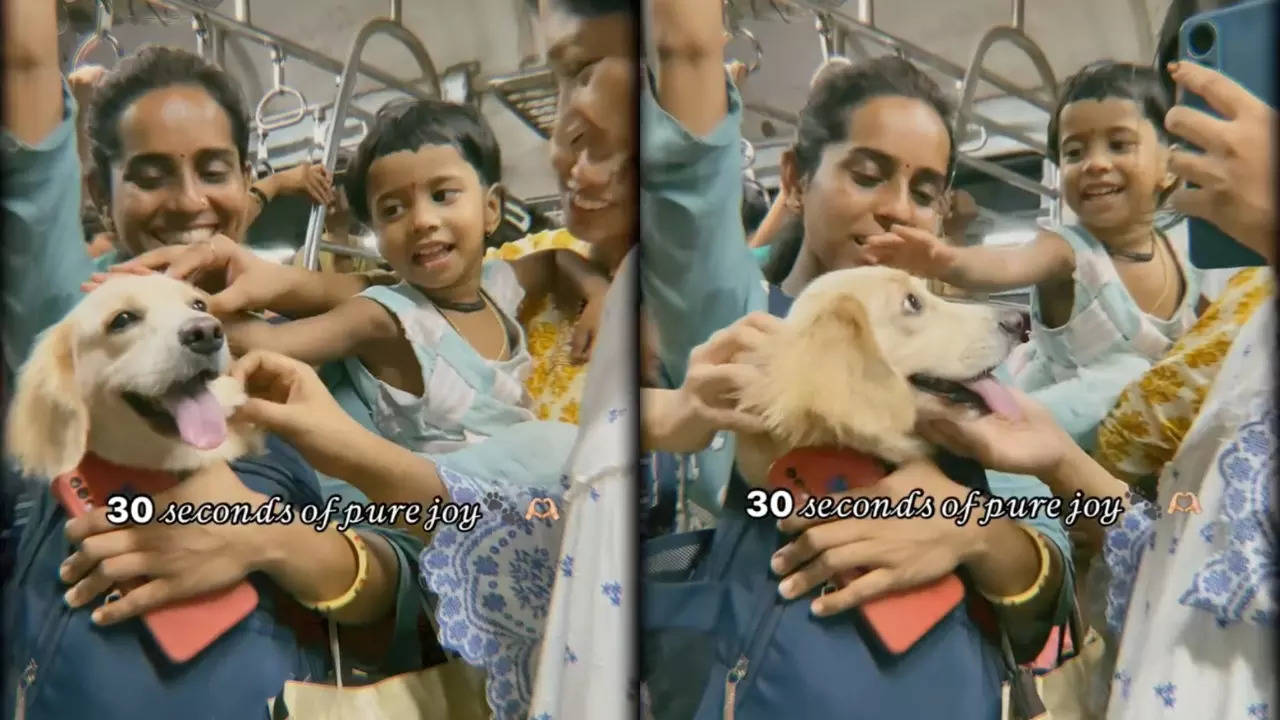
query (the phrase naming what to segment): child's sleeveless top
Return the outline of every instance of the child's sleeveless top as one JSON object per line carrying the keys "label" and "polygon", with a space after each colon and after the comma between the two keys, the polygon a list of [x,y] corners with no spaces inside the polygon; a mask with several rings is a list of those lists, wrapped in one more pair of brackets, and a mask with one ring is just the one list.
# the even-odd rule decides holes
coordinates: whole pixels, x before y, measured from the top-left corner
{"label": "child's sleeveless top", "polygon": [[[1165,321],[1142,312],[1120,277],[1105,247],[1081,226],[1063,226],[1056,229],[1075,252],[1074,297],[1070,319],[1062,326],[1054,328],[1045,326],[1039,293],[1032,292],[1032,340],[1013,354],[1008,365],[1016,386],[1031,393],[1075,379],[1088,381],[1079,387],[1064,386],[1060,389],[1078,401],[1053,395],[1050,407],[1078,441],[1088,438],[1125,385],[1162,357],[1196,320],[1195,309],[1200,293],[1201,274],[1188,262],[1185,242],[1170,236],[1169,241],[1185,284],[1183,298],[1177,310]],[[1090,399],[1069,413],[1055,405],[1078,405],[1081,393]]]}
{"label": "child's sleeveless top", "polygon": [[524,293],[509,263],[497,259],[483,264],[482,288],[496,306],[508,335],[509,359],[497,361],[484,358],[453,327],[437,307],[416,288],[404,281],[392,286],[372,286],[361,293],[393,313],[414,350],[422,375],[423,397],[418,397],[376,379],[356,357],[345,360],[358,393],[370,408],[377,431],[385,437],[409,449],[429,454],[448,453],[484,439],[503,427],[535,419],[525,384],[531,362],[523,329],[514,319]]}

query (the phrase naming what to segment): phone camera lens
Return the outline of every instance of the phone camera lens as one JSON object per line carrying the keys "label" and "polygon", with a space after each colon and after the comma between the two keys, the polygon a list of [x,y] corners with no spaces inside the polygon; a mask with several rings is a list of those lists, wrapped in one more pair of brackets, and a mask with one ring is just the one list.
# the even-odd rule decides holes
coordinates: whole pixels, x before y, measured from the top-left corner
{"label": "phone camera lens", "polygon": [[1214,26],[1209,23],[1201,23],[1192,28],[1188,37],[1189,50],[1192,55],[1198,57],[1205,57],[1213,50],[1216,39],[1216,32]]}

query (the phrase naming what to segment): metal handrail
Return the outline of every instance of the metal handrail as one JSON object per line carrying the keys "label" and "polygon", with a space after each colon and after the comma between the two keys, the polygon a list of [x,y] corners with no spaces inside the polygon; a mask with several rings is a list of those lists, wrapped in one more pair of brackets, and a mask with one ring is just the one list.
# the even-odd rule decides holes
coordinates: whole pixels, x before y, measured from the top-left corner
{"label": "metal handrail", "polygon": [[[213,26],[229,33],[249,39],[265,46],[278,46],[291,57],[308,63],[320,69],[335,73],[342,73],[347,70],[342,62],[282,36],[208,9],[191,0],[165,0],[166,4],[192,13],[201,17],[206,26]],[[357,72],[384,85],[421,99],[427,99],[439,96],[439,79],[432,68],[428,83],[432,87],[430,91],[423,89],[417,81],[407,81],[361,61],[357,67]]]}
{"label": "metal handrail", "polygon": [[[326,135],[323,166],[328,173],[333,171],[339,147],[339,141],[361,63],[361,56],[368,41],[377,34],[386,34],[400,41],[413,55],[436,97],[440,94],[439,79],[430,56],[416,36],[398,21],[386,18],[375,18],[361,27],[353,41],[340,77],[337,98]],[[303,249],[305,267],[310,270],[318,268],[318,254],[326,212],[325,205],[314,205],[311,212],[306,239]]]}
{"label": "metal handrail", "polygon": [[[840,9],[834,9],[811,0],[791,0],[789,1],[812,12],[826,14],[837,28],[868,39],[901,53],[910,59],[933,68],[956,79],[964,78],[966,69],[932,52],[910,42],[887,33],[857,19]],[[980,70],[980,78],[1007,93],[1047,112],[1053,111],[1052,103],[1037,97],[1025,94],[1025,90],[1003,77],[985,70]]]}
{"label": "metal handrail", "polygon": [[[284,55],[278,46],[271,46],[271,61],[273,65],[273,87],[264,94],[255,110],[255,121],[263,137],[268,132],[298,124],[305,118],[308,108],[307,101],[300,91],[284,84]],[[289,96],[298,100],[298,106],[292,110],[269,119],[265,117],[265,110],[269,101],[281,96]]]}
{"label": "metal handrail", "polygon": [[73,57],[72,68],[80,67],[89,53],[104,40],[113,48],[117,61],[124,55],[117,38],[110,32],[114,19],[114,13],[108,0],[96,0],[96,28],[78,47]]}
{"label": "metal handrail", "polygon": [[[980,40],[966,71],[962,87],[962,97],[957,109],[957,127],[963,129],[968,124],[982,71],[982,63],[990,49],[998,42],[1003,41],[1013,44],[1025,53],[1036,68],[1043,83],[1042,87],[1052,99],[1057,95],[1057,84],[1052,69],[1039,46],[1018,27],[1008,26],[996,26],[987,31]],[[1033,145],[1024,141],[1024,144],[1028,144],[1043,155],[1045,151],[1043,144],[1037,143]]]}

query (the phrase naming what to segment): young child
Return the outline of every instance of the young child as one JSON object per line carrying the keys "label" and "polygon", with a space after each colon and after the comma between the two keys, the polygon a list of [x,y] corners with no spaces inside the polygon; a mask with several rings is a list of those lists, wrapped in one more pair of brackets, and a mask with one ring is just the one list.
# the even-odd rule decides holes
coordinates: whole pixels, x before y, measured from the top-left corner
{"label": "young child", "polygon": [[[234,353],[267,348],[315,365],[343,358],[380,434],[412,450],[432,454],[451,452],[488,437],[504,427],[535,419],[524,383],[531,364],[525,334],[516,319],[522,302],[540,300],[550,292],[594,306],[603,299],[609,281],[572,250],[547,250],[510,261],[484,260],[485,238],[496,230],[503,218],[499,147],[482,115],[471,107],[427,99],[383,108],[347,172],[346,190],[352,213],[376,232],[381,254],[400,279],[396,285],[371,287],[325,314],[278,325],[257,321],[230,323],[227,334]],[[596,317],[595,307],[586,308],[584,318]]]}
{"label": "young child", "polygon": [[928,233],[896,225],[865,242],[871,260],[977,292],[998,292],[1032,286],[1032,339],[1008,363],[1014,382],[1052,409],[1058,420],[1084,448],[1092,449],[1096,427],[1125,385],[1157,361],[1194,321],[1199,294],[1199,275],[1188,263],[1185,252],[1154,226],[1155,211],[1178,181],[1168,170],[1170,145],[1162,123],[1169,102],[1152,69],[1127,63],[1101,62],[1086,67],[1067,81],[1048,127],[1049,157],[1060,166],[1063,197],[1079,224],[1041,231],[1033,241],[1019,246],[954,247]]}

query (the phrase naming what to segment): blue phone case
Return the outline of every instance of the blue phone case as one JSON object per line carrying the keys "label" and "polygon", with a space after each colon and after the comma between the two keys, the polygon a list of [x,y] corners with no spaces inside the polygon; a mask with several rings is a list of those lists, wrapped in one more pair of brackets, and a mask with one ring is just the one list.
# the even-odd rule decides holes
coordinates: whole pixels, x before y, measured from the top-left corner
{"label": "blue phone case", "polygon": [[[1275,24],[1278,5],[1274,0],[1258,0],[1192,16],[1181,25],[1179,32],[1179,57],[1217,70],[1237,82],[1267,104],[1274,107],[1276,94],[1274,68],[1276,48]],[[1266,262],[1260,255],[1240,244],[1209,222],[1196,218],[1189,218],[1188,225],[1191,263],[1199,268],[1206,269],[1264,266]],[[1203,99],[1185,92],[1178,102],[1216,115]]]}

